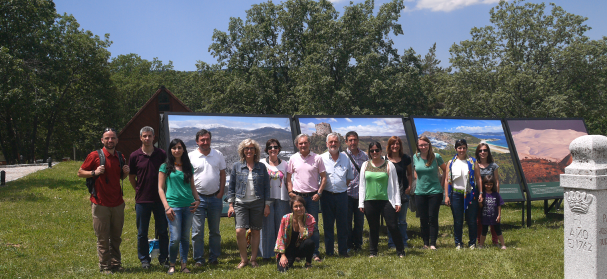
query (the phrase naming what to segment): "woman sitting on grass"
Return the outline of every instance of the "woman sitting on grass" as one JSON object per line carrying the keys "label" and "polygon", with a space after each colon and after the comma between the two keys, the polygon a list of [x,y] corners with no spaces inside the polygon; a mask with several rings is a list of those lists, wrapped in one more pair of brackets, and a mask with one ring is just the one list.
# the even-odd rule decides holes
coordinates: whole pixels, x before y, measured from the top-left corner
{"label": "woman sitting on grass", "polygon": [[294,196],[290,201],[290,205],[292,212],[283,216],[280,226],[276,242],[275,249],[277,260],[277,267],[278,271],[283,272],[292,267],[296,257],[306,259],[305,268],[311,267],[312,256],[314,252],[315,246],[312,236],[316,222],[313,216],[305,212],[305,201],[303,197],[299,196]]}
{"label": "woman sitting on grass", "polygon": [[482,247],[483,245],[490,225],[494,227],[502,249],[506,249],[506,248],[500,225],[501,221],[501,206],[505,204],[500,195],[497,191],[497,187],[493,176],[489,175],[482,178],[482,182],[485,190],[483,196],[484,196],[483,201],[478,203],[482,208],[482,221],[483,227],[479,245]]}
{"label": "woman sitting on grass", "polygon": [[170,233],[169,258],[169,266],[168,274],[171,275],[175,272],[175,265],[178,252],[180,252],[181,264],[181,272],[186,273],[190,273],[186,266],[189,247],[190,230],[192,226],[192,221],[193,215],[200,203],[200,199],[197,192],[194,182],[193,173],[194,171],[189,159],[185,145],[181,139],[175,139],[170,142],[166,162],[162,164],[159,170],[159,178],[158,189],[161,200],[164,206],[168,222]]}

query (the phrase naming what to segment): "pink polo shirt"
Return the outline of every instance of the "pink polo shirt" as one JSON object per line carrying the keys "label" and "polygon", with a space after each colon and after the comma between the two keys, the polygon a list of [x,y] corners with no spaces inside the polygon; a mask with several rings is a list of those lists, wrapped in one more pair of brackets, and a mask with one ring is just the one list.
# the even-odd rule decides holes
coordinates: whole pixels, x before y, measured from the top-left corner
{"label": "pink polo shirt", "polygon": [[321,156],[311,152],[304,158],[299,152],[290,157],[287,168],[287,172],[292,174],[293,191],[303,193],[317,192],[319,188],[319,174],[325,172],[325,167]]}

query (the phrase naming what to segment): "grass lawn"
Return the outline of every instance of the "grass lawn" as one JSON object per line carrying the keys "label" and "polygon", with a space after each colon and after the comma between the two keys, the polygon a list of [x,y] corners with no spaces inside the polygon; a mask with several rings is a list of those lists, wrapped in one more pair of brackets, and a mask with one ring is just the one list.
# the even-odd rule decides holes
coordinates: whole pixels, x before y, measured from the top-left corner
{"label": "grass lawn", "polygon": [[[230,278],[245,277],[249,278],[288,277],[330,278],[337,277],[370,278],[422,278],[426,277],[447,278],[563,278],[563,220],[544,217],[542,200],[533,203],[533,224],[531,228],[521,227],[521,213],[520,204],[507,204],[503,209],[503,231],[508,249],[504,251],[494,247],[478,250],[455,250],[453,243],[451,210],[443,205],[440,210],[440,227],[437,251],[422,250],[423,242],[419,234],[419,220],[409,211],[408,218],[410,240],[406,258],[397,258],[395,250],[387,250],[387,237],[381,234],[379,257],[368,259],[368,227],[365,228],[363,252],[352,254],[350,258],[325,257],[322,263],[313,263],[313,269],[305,271],[302,262],[286,274],[277,273],[275,263],[262,263],[259,269],[246,268],[237,271],[235,267],[239,262],[233,219],[221,218],[222,254],[219,265],[194,269],[190,254],[189,268],[193,271],[189,276],[176,272],[174,277],[199,277]],[[52,277],[102,277],[98,270],[98,261],[88,193],[82,179],[75,176],[81,162],[65,162],[15,181],[0,189],[0,278]],[[167,271],[153,262],[152,269],[143,271],[137,258],[134,191],[126,179],[124,185],[126,205],[123,241],[121,247],[124,271],[110,276],[115,277],[164,277]],[[321,242],[321,255],[324,251],[322,220],[320,224]],[[149,233],[153,236],[153,224]],[[464,229],[464,240],[468,230]]]}

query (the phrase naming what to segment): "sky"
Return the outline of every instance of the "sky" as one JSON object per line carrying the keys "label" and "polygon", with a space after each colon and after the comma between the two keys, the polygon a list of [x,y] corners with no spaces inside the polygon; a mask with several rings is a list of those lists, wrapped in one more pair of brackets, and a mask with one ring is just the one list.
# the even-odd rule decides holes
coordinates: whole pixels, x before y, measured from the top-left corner
{"label": "sky", "polygon": [[580,119],[576,120],[557,119],[559,120],[507,120],[511,133],[515,134],[525,129],[545,130],[548,129],[562,130],[566,130],[570,129],[575,131],[587,133],[587,130],[583,120]]}
{"label": "sky", "polygon": [[[208,49],[212,42],[213,30],[227,31],[230,17],[239,17],[246,20],[246,11],[251,5],[266,2],[258,0],[223,0],[219,1],[197,0],[177,0],[173,1],[151,0],[110,0],[98,1],[76,0],[54,0],[58,14],[72,14],[77,20],[82,28],[100,36],[109,33],[113,43],[109,50],[113,57],[123,54],[135,53],[148,60],[157,58],[165,64],[172,60],[175,70],[184,71],[195,71],[197,61],[203,61],[209,64],[217,64],[217,59],[212,56]],[[405,49],[413,48],[418,54],[425,55],[433,44],[437,43],[437,58],[442,61],[441,66],[445,67],[449,65],[449,49],[453,44],[471,38],[470,33],[471,28],[489,25],[489,10],[498,4],[499,0],[405,0],[406,9],[402,11],[399,22],[402,26],[404,34],[392,38],[401,56]],[[552,0],[569,13],[588,17],[586,24],[593,28],[585,34],[592,39],[599,39],[607,35],[607,18],[603,14],[607,9],[607,1],[601,0]],[[343,7],[349,5],[350,0],[331,0],[339,13],[343,14]],[[381,4],[389,0],[375,0],[376,13]],[[532,0],[526,2],[539,3],[543,1]],[[353,0],[354,4],[365,1]],[[277,4],[282,1],[272,1]]]}
{"label": "sky", "polygon": [[414,123],[418,136],[427,131],[434,132],[457,132],[471,134],[490,133],[499,133],[504,134],[504,129],[500,120],[484,120],[462,119],[448,119],[426,118],[414,118]]}
{"label": "sky", "polygon": [[265,127],[270,127],[284,129],[290,131],[290,119],[287,117],[250,117],[228,116],[212,116],[190,115],[169,115],[169,127],[173,128],[194,127],[202,129],[207,129],[219,127],[232,128],[237,128],[247,130],[252,130]]}
{"label": "sky", "polygon": [[359,136],[394,136],[392,135],[402,136],[406,135],[401,117],[393,118],[356,118],[299,118],[300,129],[302,133],[310,135],[316,132],[315,124],[323,122],[331,125],[331,130],[340,134],[343,135],[350,131],[356,131]]}

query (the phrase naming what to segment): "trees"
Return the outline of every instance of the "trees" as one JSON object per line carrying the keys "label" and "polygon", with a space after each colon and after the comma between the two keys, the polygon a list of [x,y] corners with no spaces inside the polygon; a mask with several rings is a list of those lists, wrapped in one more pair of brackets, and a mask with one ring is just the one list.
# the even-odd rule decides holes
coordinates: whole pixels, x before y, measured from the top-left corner
{"label": "trees", "polygon": [[[21,154],[30,161],[41,157],[46,159],[50,153],[62,154],[68,153],[74,143],[78,141],[83,144],[81,131],[88,131],[82,128],[100,127],[112,121],[111,114],[106,112],[113,104],[113,90],[105,90],[110,88],[108,63],[109,53],[106,48],[111,44],[108,34],[102,39],[89,31],[81,30],[76,20],[72,16],[56,14],[53,1],[37,0],[11,0],[0,2],[0,12],[3,16],[0,20],[0,59],[3,63],[0,67],[0,80],[4,86],[0,90],[1,107],[0,112],[0,146],[8,162],[15,162]],[[90,117],[97,114],[104,116]]]}
{"label": "trees", "polygon": [[377,14],[373,15],[374,1],[348,5],[341,18],[329,1],[290,0],[277,5],[271,2],[254,5],[247,12],[247,19],[232,18],[227,32],[215,30],[212,45],[208,48],[218,60],[218,64],[212,66],[201,63],[198,71],[225,69],[212,77],[218,79],[214,86],[207,87],[208,112],[243,113],[302,114],[398,114],[413,113],[424,108],[423,98],[419,98],[420,78],[417,57],[409,52],[399,56],[389,35],[402,35],[402,27],[397,21],[404,7],[403,0],[394,0],[382,5]]}
{"label": "trees", "polygon": [[452,67],[456,70],[449,76],[444,76],[445,84],[439,91],[439,98],[444,101],[445,107],[439,111],[443,115],[497,117],[584,117],[590,125],[591,132],[605,133],[605,120],[601,119],[598,112],[606,104],[603,97],[604,91],[606,40],[592,41],[583,34],[590,28],[584,24],[586,18],[568,13],[552,3],[549,15],[545,13],[547,5],[528,3],[518,0],[510,3],[503,1],[490,11],[492,25],[471,29],[472,38],[453,45],[450,50]]}

